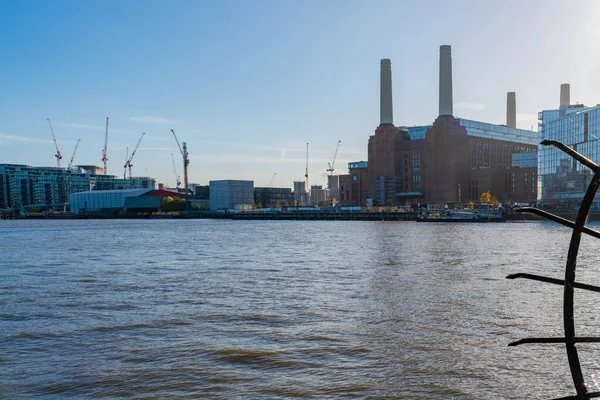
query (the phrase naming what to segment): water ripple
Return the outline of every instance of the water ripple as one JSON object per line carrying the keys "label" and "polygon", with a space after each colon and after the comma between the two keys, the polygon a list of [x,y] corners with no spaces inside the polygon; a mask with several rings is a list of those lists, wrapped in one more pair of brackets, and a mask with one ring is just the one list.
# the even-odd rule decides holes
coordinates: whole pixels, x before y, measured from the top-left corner
{"label": "water ripple", "polygon": [[[572,386],[563,346],[506,348],[506,344],[520,337],[562,335],[562,292],[530,281],[508,281],[503,277],[515,271],[562,277],[570,232],[545,223],[504,224],[500,226],[461,224],[437,224],[358,222],[184,220],[71,220],[63,221],[0,221],[0,252],[3,256],[0,281],[0,398],[90,398],[409,399],[457,398],[532,399],[572,395]],[[600,328],[595,297],[577,293],[577,330],[591,336]],[[582,241],[579,280],[600,283],[595,243]],[[580,356],[591,388],[600,385],[597,346],[580,346]],[[98,236],[114,239],[99,246]],[[550,244],[542,251],[535,248],[538,243]]]}

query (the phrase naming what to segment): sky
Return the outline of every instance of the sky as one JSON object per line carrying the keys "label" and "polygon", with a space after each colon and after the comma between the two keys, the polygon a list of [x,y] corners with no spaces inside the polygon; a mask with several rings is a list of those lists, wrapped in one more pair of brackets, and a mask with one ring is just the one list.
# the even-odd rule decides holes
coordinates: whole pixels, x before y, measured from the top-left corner
{"label": "sky", "polygon": [[309,145],[309,184],[325,184],[328,164],[333,158],[338,140],[342,140],[335,164],[336,174],[346,173],[348,162],[367,159],[367,142],[379,123],[379,62],[384,57],[392,60],[395,125],[429,125],[437,118],[439,45],[452,45],[454,116],[494,123],[506,123],[506,91],[516,91],[518,128],[537,129],[537,111],[558,108],[560,83],[571,83],[571,103],[600,104],[600,1],[510,0],[413,1],[301,0],[139,0],[42,0],[0,0],[0,162],[55,167],[55,150],[47,120],[51,119],[62,156],[61,166],[69,164],[77,139],[81,139],[73,164],[102,165],[105,123],[109,116],[108,173],[123,176],[127,148],[133,148],[144,131],[144,137],[132,162],[134,176],[151,176],[172,187],[176,183],[171,153],[175,160],[177,173],[183,177],[182,157],[170,129],[187,145],[190,156],[189,183],[205,184],[216,179],[250,179],[258,186],[293,187],[293,180],[304,180],[307,142]]}

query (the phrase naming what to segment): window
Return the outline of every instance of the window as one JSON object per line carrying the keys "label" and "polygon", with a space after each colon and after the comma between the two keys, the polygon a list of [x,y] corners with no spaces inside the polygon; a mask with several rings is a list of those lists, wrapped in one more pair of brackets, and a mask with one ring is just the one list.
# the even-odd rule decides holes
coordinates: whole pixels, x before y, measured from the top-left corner
{"label": "window", "polygon": [[358,180],[358,176],[357,175],[353,175],[352,177],[352,181],[355,182],[359,181]]}
{"label": "window", "polygon": [[420,165],[420,154],[412,154],[412,166],[415,167],[419,167]]}
{"label": "window", "polygon": [[511,193],[515,194],[515,173],[511,173]]}
{"label": "window", "polygon": [[420,190],[420,175],[413,175],[412,179],[413,183],[412,187],[414,191],[415,190]]}

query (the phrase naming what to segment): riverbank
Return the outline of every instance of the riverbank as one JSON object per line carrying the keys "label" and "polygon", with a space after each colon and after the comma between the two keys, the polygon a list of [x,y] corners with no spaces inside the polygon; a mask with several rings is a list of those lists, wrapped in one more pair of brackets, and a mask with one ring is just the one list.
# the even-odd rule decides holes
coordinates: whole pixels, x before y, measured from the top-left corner
{"label": "riverbank", "polygon": [[[163,213],[146,213],[123,215],[111,213],[103,214],[99,213],[91,214],[45,214],[39,213],[19,216],[7,214],[8,219],[132,219],[218,219],[241,220],[301,220],[324,221],[417,221],[422,215],[422,211],[348,211],[331,209],[333,210],[285,210],[230,212],[200,211],[190,211]],[[543,218],[532,214],[518,213],[511,211],[503,214],[503,221],[518,221],[543,220]],[[558,215],[571,220],[575,219],[575,213],[559,213]],[[591,220],[600,220],[600,211],[591,214]]]}

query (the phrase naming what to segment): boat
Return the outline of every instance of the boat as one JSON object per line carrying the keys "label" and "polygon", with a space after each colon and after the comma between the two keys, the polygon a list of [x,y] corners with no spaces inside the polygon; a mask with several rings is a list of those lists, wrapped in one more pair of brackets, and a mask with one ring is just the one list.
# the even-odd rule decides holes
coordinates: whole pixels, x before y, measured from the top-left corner
{"label": "boat", "polygon": [[501,208],[497,210],[426,210],[417,218],[417,222],[505,222]]}

